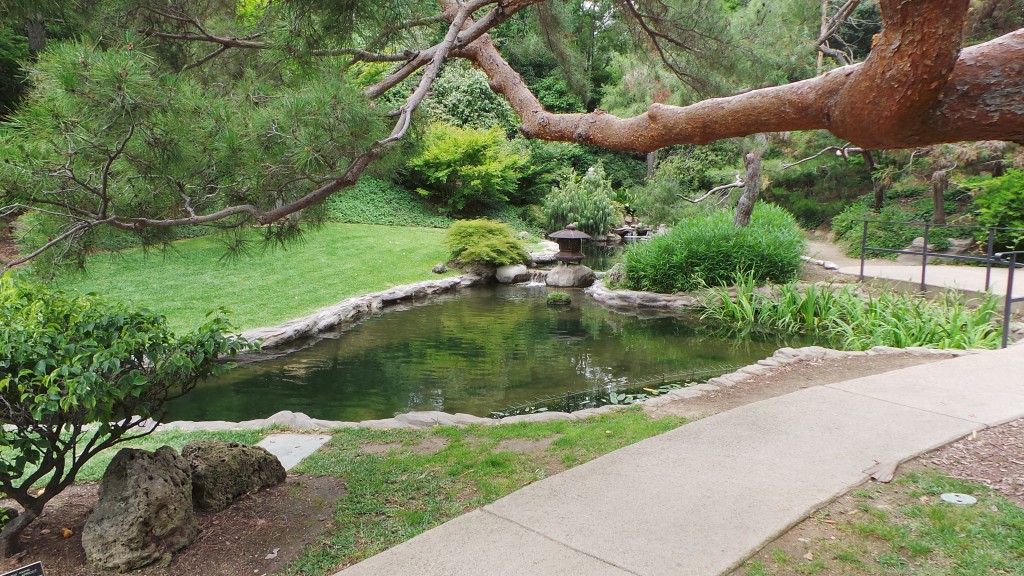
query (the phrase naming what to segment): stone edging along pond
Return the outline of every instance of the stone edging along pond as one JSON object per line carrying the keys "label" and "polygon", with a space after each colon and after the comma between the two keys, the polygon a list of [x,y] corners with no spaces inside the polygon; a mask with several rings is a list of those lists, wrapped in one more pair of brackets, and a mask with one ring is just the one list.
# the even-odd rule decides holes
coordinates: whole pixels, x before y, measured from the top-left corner
{"label": "stone edging along pond", "polygon": [[475,285],[486,283],[489,279],[474,275],[458,276],[394,287],[387,290],[346,299],[332,306],[320,310],[308,316],[283,323],[276,326],[246,330],[240,335],[250,340],[260,340],[264,348],[277,347],[299,339],[314,337],[328,330],[339,327],[344,328],[362,321],[381,312],[384,308],[408,301],[427,298],[436,295],[455,291]]}
{"label": "stone edging along pond", "polygon": [[[350,428],[395,429],[421,429],[442,426],[490,425],[579,419],[599,415],[626,408],[622,405],[607,405],[597,408],[586,409],[570,413],[562,412],[544,412],[493,419],[458,413],[452,414],[436,411],[412,412],[398,415],[393,418],[358,422],[346,422],[315,419],[301,413],[282,411],[267,418],[238,422],[216,421],[199,422],[179,421],[162,424],[162,428],[190,431],[205,430],[255,429],[278,425],[294,430],[324,430]],[[725,375],[710,379],[705,383],[690,385],[638,403],[643,406],[654,407],[675,401],[692,398],[743,382],[757,375],[767,374],[786,365],[801,361],[868,355],[913,354],[922,356],[941,355],[961,356],[981,352],[977,350],[951,350],[914,347],[904,349],[882,346],[865,351],[841,351],[814,346],[799,348],[781,348],[769,357]]]}

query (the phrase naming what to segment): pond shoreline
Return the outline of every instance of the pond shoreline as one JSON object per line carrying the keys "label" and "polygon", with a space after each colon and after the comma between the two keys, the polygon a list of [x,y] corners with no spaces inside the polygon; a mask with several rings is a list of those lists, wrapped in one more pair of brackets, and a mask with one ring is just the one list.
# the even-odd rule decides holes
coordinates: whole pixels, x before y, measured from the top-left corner
{"label": "pond shoreline", "polygon": [[[444,426],[491,425],[582,419],[629,408],[624,405],[607,405],[573,412],[544,412],[493,419],[459,413],[453,414],[437,411],[422,411],[400,414],[392,418],[349,422],[315,419],[301,412],[281,411],[267,418],[236,422],[224,421],[176,421],[160,424],[160,428],[187,431],[203,431],[251,429],[279,426],[298,431],[319,431],[352,428],[387,429],[420,429]],[[802,361],[815,361],[856,356],[876,356],[896,354],[909,354],[921,356],[948,355],[961,356],[980,352],[980,350],[952,350],[917,347],[901,348],[878,346],[865,351],[843,351],[816,346],[798,348],[783,347],[770,356],[732,372],[630,405],[653,408],[677,401],[695,398],[780,369],[789,364]],[[156,423],[148,421],[139,425],[148,428]]]}

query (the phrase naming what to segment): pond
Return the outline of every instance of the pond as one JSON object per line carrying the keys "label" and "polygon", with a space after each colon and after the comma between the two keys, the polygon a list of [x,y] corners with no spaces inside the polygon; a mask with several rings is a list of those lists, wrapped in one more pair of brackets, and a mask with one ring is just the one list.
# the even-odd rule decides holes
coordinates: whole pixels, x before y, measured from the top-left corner
{"label": "pond", "polygon": [[792,342],[779,338],[730,339],[703,331],[696,322],[672,318],[642,318],[609,312],[578,291],[571,291],[572,306],[559,308],[546,305],[547,287],[518,285],[476,288],[402,311],[390,311],[292,354],[240,366],[225,376],[201,383],[194,391],[170,405],[168,420],[242,420],[266,417],[280,410],[303,412],[315,418],[347,421],[386,418],[408,411],[435,410],[487,416],[491,412],[545,396],[618,385],[665,374],[749,364]]}

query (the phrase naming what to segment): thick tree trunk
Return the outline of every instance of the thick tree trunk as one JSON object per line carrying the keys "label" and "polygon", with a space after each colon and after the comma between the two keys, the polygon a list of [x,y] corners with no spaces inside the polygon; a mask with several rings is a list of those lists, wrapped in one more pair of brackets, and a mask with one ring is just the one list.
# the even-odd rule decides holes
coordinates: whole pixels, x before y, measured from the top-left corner
{"label": "thick tree trunk", "polygon": [[765,150],[762,146],[757,146],[744,156],[745,175],[744,180],[744,191],[737,205],[734,218],[734,225],[738,227],[745,227],[749,225],[752,211],[760,193],[760,179],[762,160],[762,156]]}
{"label": "thick tree trunk", "polygon": [[28,41],[28,46],[31,54],[35,55],[45,50],[46,46],[46,38],[45,21],[41,18],[31,18],[26,20],[25,24]]}
{"label": "thick tree trunk", "polygon": [[861,153],[870,176],[873,192],[873,208],[875,212],[881,211],[884,203],[886,188],[882,182],[878,181],[874,173],[876,166],[871,151],[864,149]]}

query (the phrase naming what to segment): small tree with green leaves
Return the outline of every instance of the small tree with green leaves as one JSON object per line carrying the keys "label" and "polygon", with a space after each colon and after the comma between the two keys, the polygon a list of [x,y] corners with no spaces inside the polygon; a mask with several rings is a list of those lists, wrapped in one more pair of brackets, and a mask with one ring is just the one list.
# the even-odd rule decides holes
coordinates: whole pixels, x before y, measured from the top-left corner
{"label": "small tree with green leaves", "polygon": [[614,199],[614,193],[611,183],[606,177],[603,166],[599,163],[589,169],[582,178],[573,172],[545,198],[543,209],[549,231],[558,230],[571,223],[576,223],[577,228],[592,235],[604,234],[613,227],[620,217]]}
{"label": "small tree with green leaves", "polygon": [[[248,341],[226,335],[231,326],[219,314],[191,333],[178,338],[167,329],[165,317],[144,311],[136,311],[89,296],[75,297],[37,285],[16,281],[8,274],[0,278],[0,421],[4,425],[0,440],[0,489],[25,509],[0,530],[0,556],[11,553],[21,532],[38,516],[49,501],[71,484],[84,464],[103,450],[153,432],[155,425],[147,425],[147,420],[163,418],[166,403],[190,391],[200,379],[226,369],[220,359],[254,347]],[[32,493],[31,488],[41,485],[43,490]]]}

